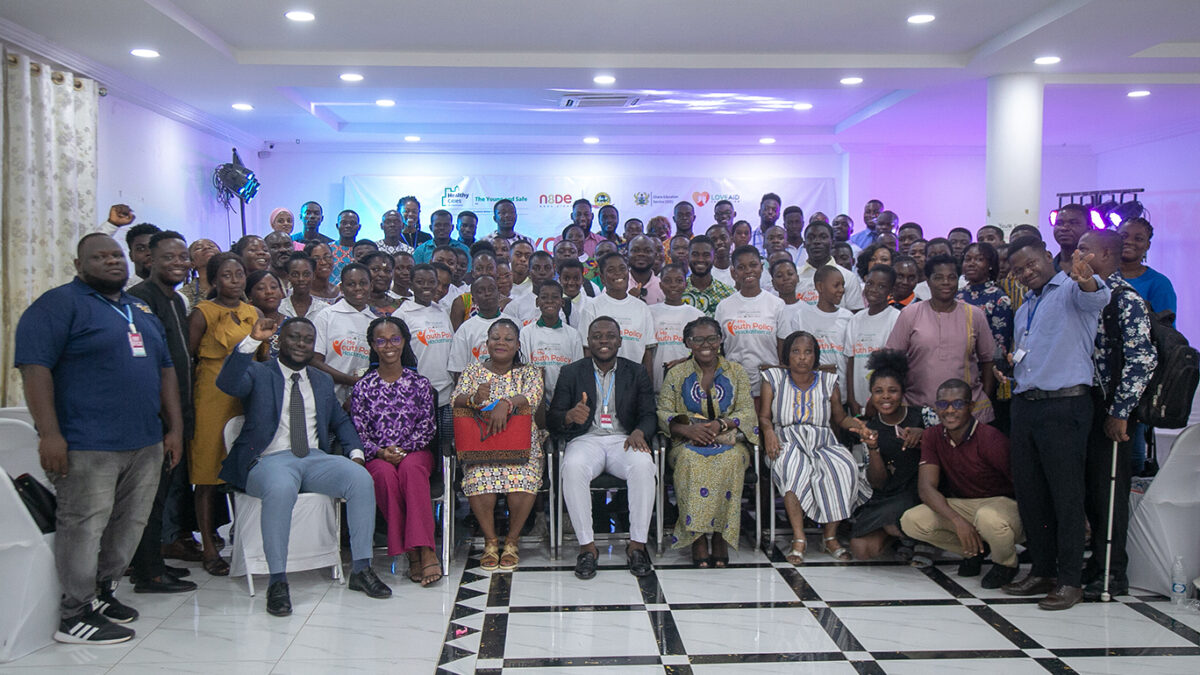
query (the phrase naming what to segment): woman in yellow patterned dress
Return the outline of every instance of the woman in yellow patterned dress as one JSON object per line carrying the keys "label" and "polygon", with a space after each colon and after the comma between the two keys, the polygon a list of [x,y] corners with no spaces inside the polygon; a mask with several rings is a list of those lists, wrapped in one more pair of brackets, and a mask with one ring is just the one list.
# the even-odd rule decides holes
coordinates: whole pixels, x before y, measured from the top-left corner
{"label": "woman in yellow patterned dress", "polygon": [[[523,464],[477,463],[464,466],[462,487],[485,538],[485,547],[479,564],[483,570],[514,570],[519,562],[518,543],[521,531],[532,509],[541,480],[542,466],[541,432],[534,424],[531,428],[531,450],[529,460]],[[542,375],[538,367],[522,364],[519,354],[519,329],[513,321],[501,318],[489,328],[487,342],[489,360],[470,364],[462,374],[455,389],[453,406],[482,411],[495,404],[485,415],[494,430],[501,430],[516,409],[535,410],[541,401],[543,390]],[[494,526],[494,511],[498,494],[505,494],[510,513],[509,526],[502,555]]]}

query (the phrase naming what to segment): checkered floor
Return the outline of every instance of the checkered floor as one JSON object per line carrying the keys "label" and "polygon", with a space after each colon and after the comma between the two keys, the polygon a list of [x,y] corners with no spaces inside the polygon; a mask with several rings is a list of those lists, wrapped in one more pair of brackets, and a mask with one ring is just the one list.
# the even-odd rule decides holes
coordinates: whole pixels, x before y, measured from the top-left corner
{"label": "checkered floor", "polygon": [[807,563],[799,569],[785,562],[777,546],[769,557],[758,551],[734,551],[729,569],[693,569],[684,551],[669,551],[656,561],[654,575],[638,580],[627,573],[621,546],[604,549],[597,578],[580,582],[571,573],[572,558],[553,562],[535,550],[523,553],[522,567],[513,574],[478,570],[478,549],[468,556],[451,612],[437,673],[607,673],[995,673],[1200,673],[1200,615],[1173,607],[1161,597],[1124,596],[1111,603],[1083,603],[1065,612],[1042,612],[1032,599],[1014,598],[980,588],[978,578],[958,578],[954,562],[920,571],[900,562],[838,564],[811,547]]}

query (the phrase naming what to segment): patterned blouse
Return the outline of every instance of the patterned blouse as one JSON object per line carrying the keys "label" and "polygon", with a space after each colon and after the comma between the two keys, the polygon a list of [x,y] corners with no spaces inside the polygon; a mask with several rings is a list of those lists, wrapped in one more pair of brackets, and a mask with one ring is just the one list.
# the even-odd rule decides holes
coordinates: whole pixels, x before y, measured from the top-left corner
{"label": "patterned blouse", "polygon": [[956,299],[983,309],[996,345],[1007,353],[1011,351],[1013,342],[1013,322],[1014,310],[1009,296],[993,281],[971,285],[957,292]]}
{"label": "patterned blouse", "polygon": [[708,287],[703,290],[697,289],[692,283],[690,275],[682,297],[684,303],[695,307],[705,313],[708,317],[712,318],[720,301],[734,294],[735,290],[714,277]]}
{"label": "patterned blouse", "polygon": [[[1157,365],[1157,352],[1150,339],[1151,326],[1145,303],[1137,291],[1117,271],[1105,281],[1112,290],[1112,299],[1101,315],[1093,358],[1096,365],[1099,385],[1106,391],[1105,401],[1111,401],[1106,413],[1118,419],[1128,419],[1134,410]],[[1120,333],[1114,340],[1123,346],[1119,356],[1113,353],[1112,342],[1106,335],[1105,317],[1115,314]],[[1120,368],[1120,377],[1113,393],[1113,370]]]}
{"label": "patterned blouse", "polygon": [[383,447],[396,446],[406,452],[422,450],[432,441],[436,432],[435,420],[432,414],[433,390],[429,381],[414,370],[406,368],[395,382],[389,383],[380,378],[378,370],[371,370],[353,387],[350,397],[352,421],[363,443],[363,449],[367,460],[373,459]]}
{"label": "patterned blouse", "polygon": [[658,400],[658,414],[660,428],[666,430],[676,417],[683,416],[694,420],[698,418],[713,419],[709,409],[709,401],[713,403],[712,413],[717,417],[738,420],[738,427],[752,444],[757,442],[757,422],[749,379],[744,369],[738,364],[720,357],[711,387],[707,391],[701,386],[702,372],[693,359],[689,359],[670,369],[665,376]]}

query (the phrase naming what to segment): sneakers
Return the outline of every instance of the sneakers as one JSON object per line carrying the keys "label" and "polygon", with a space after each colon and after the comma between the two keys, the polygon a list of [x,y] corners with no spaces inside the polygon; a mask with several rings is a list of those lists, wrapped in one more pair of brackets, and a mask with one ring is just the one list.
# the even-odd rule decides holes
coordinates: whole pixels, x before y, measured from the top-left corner
{"label": "sneakers", "polygon": [[135,635],[134,630],[113,623],[101,613],[97,602],[93,601],[92,605],[85,613],[73,618],[61,620],[59,627],[53,637],[56,642],[69,644],[109,645],[130,641]]}
{"label": "sneakers", "polygon": [[92,606],[106,618],[114,623],[123,624],[131,622],[137,619],[139,615],[136,610],[120,602],[115,596],[116,583],[102,583],[98,588],[97,594]]}

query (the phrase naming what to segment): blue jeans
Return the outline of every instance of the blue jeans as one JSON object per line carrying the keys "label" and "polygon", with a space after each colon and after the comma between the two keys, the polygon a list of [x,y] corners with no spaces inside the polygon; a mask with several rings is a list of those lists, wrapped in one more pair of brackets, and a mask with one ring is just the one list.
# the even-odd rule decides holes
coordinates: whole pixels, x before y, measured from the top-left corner
{"label": "blue jeans", "polygon": [[264,551],[271,574],[285,573],[288,547],[293,508],[299,492],[311,492],[345,499],[353,560],[371,560],[376,510],[373,479],[365,468],[345,457],[312,450],[304,459],[285,451],[261,457],[248,473],[245,493],[262,500],[261,523]]}

